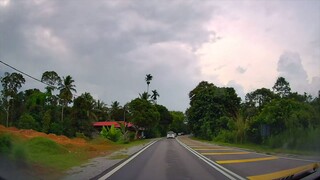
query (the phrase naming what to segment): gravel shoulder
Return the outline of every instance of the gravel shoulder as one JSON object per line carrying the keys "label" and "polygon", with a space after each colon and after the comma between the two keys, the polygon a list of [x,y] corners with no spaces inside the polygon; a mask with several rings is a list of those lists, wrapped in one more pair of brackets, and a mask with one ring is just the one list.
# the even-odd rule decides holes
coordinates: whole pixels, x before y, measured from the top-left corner
{"label": "gravel shoulder", "polygon": [[112,154],[102,157],[93,158],[86,163],[80,166],[74,167],[67,171],[66,172],[66,176],[61,179],[66,180],[85,180],[93,178],[98,175],[125,159],[134,154],[152,142],[151,140],[149,143],[139,145],[128,148],[125,148],[118,151],[112,153]]}

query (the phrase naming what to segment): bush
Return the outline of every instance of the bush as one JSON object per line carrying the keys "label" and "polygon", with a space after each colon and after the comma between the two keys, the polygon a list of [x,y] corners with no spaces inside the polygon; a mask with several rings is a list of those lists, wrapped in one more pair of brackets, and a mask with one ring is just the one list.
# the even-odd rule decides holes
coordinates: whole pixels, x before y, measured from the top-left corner
{"label": "bush", "polygon": [[236,138],[236,133],[235,131],[221,130],[217,136],[213,138],[215,140],[213,141],[223,142],[230,143],[234,143]]}
{"label": "bush", "polygon": [[53,122],[55,123],[51,123],[49,133],[52,133],[58,135],[62,135],[63,133],[63,125],[62,127],[61,123],[59,123]]}
{"label": "bush", "polygon": [[315,129],[311,128],[306,129],[302,128],[298,128],[290,131],[288,130],[281,133],[280,134],[269,137],[266,142],[267,145],[273,148],[279,148],[295,150],[305,150],[309,151],[320,152],[320,138],[319,140],[320,134],[320,128]]}
{"label": "bush", "polygon": [[88,136],[87,138],[84,133],[76,132],[76,137],[79,138],[85,139],[88,140]]}
{"label": "bush", "polygon": [[10,135],[8,134],[1,134],[0,137],[0,153],[10,153],[12,146],[12,139]]}
{"label": "bush", "polygon": [[113,126],[115,125],[113,125],[109,128],[107,127],[106,129],[103,125],[102,131],[100,132],[101,136],[102,136],[114,142],[116,142],[120,140],[122,135],[121,131],[118,129]]}
{"label": "bush", "polygon": [[19,119],[18,127],[22,129],[32,129],[37,130],[38,124],[32,116],[28,114],[23,114]]}

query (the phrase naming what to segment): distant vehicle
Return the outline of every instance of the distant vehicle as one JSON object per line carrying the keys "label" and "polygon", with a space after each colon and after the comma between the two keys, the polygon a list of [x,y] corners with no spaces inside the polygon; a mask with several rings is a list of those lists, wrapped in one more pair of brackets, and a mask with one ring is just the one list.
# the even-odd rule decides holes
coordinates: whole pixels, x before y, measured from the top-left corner
{"label": "distant vehicle", "polygon": [[175,138],[176,136],[174,132],[172,131],[168,131],[167,134],[167,139],[171,138]]}

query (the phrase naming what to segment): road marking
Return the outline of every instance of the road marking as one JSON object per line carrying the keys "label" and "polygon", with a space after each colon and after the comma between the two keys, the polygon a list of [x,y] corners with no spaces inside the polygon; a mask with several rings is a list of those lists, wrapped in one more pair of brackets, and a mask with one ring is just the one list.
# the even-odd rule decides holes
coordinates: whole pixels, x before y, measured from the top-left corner
{"label": "road marking", "polygon": [[208,158],[204,156],[198,152],[189,147],[185,144],[181,142],[178,138],[175,139],[179,142],[178,143],[184,147],[200,159],[202,160],[210,166],[218,171],[224,175],[231,180],[244,180],[246,179],[233,172],[220,165],[215,162],[214,162]]}
{"label": "road marking", "polygon": [[246,177],[250,180],[256,180],[273,179],[277,179],[284,178],[307,171],[313,171],[315,169],[319,168],[319,164],[317,163],[311,163],[313,164],[304,165],[306,166],[301,166],[296,168],[284,170],[283,171],[279,171],[271,173],[254,176],[252,176]]}
{"label": "road marking", "polygon": [[199,146],[194,145],[190,145],[186,144],[188,146],[192,148],[207,148],[211,146],[201,146],[197,145]]}
{"label": "road marking", "polygon": [[108,178],[120,169],[127,164],[136,157],[152,145],[158,141],[154,141],[152,142],[148,145],[135,154],[125,161],[116,167],[100,178],[97,180],[104,180]]}
{"label": "road marking", "polygon": [[244,154],[248,154],[251,152],[222,152],[220,153],[200,153],[203,155],[237,155]]}
{"label": "road marking", "polygon": [[278,159],[278,157],[272,156],[273,157],[257,158],[245,159],[233,160],[229,160],[215,161],[220,164],[224,164],[239,163],[253,162],[262,161],[271,160]]}
{"label": "road marking", "polygon": [[211,148],[209,149],[195,149],[193,150],[200,151],[208,151],[208,150],[212,151],[225,150],[235,150],[233,149],[219,148]]}

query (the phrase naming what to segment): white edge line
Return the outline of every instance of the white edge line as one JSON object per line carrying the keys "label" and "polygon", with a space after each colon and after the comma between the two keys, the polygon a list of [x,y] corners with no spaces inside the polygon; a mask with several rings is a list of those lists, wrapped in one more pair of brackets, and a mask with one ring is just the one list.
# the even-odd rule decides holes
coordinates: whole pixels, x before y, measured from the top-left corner
{"label": "white edge line", "polygon": [[120,169],[127,164],[136,157],[144,151],[149,147],[154,144],[154,143],[158,141],[158,140],[152,142],[151,143],[132,156],[128,159],[116,167],[100,178],[97,180],[104,180],[108,178]]}
{"label": "white edge line", "polygon": [[[239,179],[242,180],[246,180],[246,179],[225,168],[222,166],[214,162],[208,158],[202,155],[196,151],[191,148],[190,148],[179,140],[180,139],[176,139],[180,144],[192,153],[201,159],[209,165],[221,173],[226,176],[230,179],[233,180],[237,180],[234,177],[235,177]],[[235,176],[233,177],[231,176]]]}

